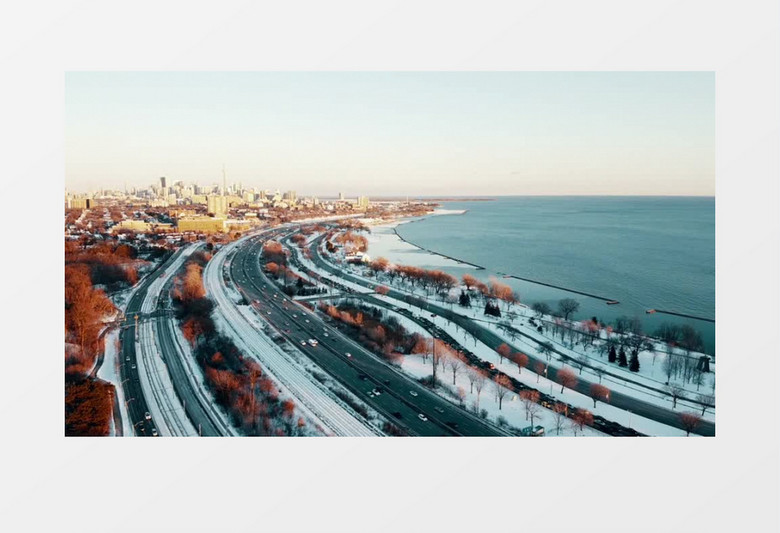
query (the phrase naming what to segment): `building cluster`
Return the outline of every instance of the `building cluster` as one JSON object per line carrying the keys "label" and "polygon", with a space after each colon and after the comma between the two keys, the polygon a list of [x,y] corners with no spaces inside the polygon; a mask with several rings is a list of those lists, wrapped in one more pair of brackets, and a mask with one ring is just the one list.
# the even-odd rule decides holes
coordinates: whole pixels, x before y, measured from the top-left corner
{"label": "building cluster", "polygon": [[[315,196],[299,197],[295,190],[281,192],[278,188],[274,191],[252,187],[248,188],[239,183],[228,186],[223,175],[223,184],[206,186],[180,181],[171,182],[165,177],[145,188],[133,188],[123,191],[103,190],[88,194],[75,195],[66,191],[66,208],[89,209],[99,206],[121,205],[142,207],[163,208],[169,211],[173,220],[171,227],[181,232],[221,232],[247,229],[273,214],[318,211],[326,213],[340,213],[350,211],[368,211],[372,204],[368,197],[347,198],[340,192],[337,198],[321,200]],[[165,230],[170,224],[160,223],[151,226],[143,220],[123,220],[114,227],[136,231]]]}

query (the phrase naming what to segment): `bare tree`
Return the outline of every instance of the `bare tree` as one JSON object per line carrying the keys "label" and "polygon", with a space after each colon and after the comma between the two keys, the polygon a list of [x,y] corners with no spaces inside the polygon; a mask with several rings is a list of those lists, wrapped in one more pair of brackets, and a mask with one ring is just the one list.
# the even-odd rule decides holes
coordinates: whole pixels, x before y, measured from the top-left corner
{"label": "bare tree", "polygon": [[556,377],[557,382],[562,385],[561,392],[562,394],[565,388],[573,388],[577,384],[578,380],[574,372],[566,368],[562,368],[557,372]]}
{"label": "bare tree", "polygon": [[684,392],[685,392],[684,388],[677,384],[671,384],[666,386],[666,390],[673,400],[673,409],[676,408],[676,404],[678,400],[685,398]]}
{"label": "bare tree", "polygon": [[681,424],[686,431],[686,436],[689,436],[691,432],[695,431],[699,425],[701,421],[701,417],[697,413],[691,412],[684,412],[679,415]]}
{"label": "bare tree", "polygon": [[524,390],[519,393],[519,396],[523,404],[525,411],[526,417],[527,421],[531,415],[531,405],[538,405],[540,395],[538,391],[532,390]]}
{"label": "bare tree", "polygon": [[577,356],[572,364],[578,369],[580,376],[582,373],[583,368],[588,365],[588,358],[585,354],[581,354]]}
{"label": "bare tree", "polygon": [[510,392],[511,388],[511,383],[508,377],[502,374],[497,376],[494,383],[495,392],[499,403],[499,410],[503,409],[502,408],[502,403],[505,396]]}
{"label": "bare tree", "polygon": [[564,319],[568,320],[571,315],[579,309],[579,302],[571,298],[563,298],[558,303],[558,308],[559,312]]}
{"label": "bare tree", "polygon": [[478,377],[478,373],[472,370],[468,370],[467,373],[467,377],[470,383],[470,393],[473,393],[475,382],[477,381]]}
{"label": "bare tree", "polygon": [[711,394],[698,394],[697,399],[702,405],[702,409],[701,416],[704,416],[706,409],[710,408],[715,406],[715,396]]}
{"label": "bare tree", "polygon": [[572,417],[572,426],[575,432],[575,436],[577,430],[583,431],[585,426],[593,424],[593,416],[591,412],[585,409],[577,409]]}
{"label": "bare tree", "polygon": [[445,362],[445,366],[452,372],[453,384],[454,386],[456,383],[456,379],[457,375],[461,370],[463,366],[462,362],[459,358],[455,357],[450,357]]}
{"label": "bare tree", "polygon": [[546,358],[549,361],[553,352],[553,346],[548,342],[540,342],[539,345],[539,352],[543,354]]}
{"label": "bare tree", "polygon": [[556,430],[556,434],[560,435],[560,432],[565,426],[566,421],[568,413],[568,406],[563,403],[557,403],[553,406],[554,418],[554,426]]}
{"label": "bare tree", "polygon": [[477,391],[477,410],[479,409],[479,405],[481,392],[484,387],[486,381],[486,377],[480,373],[475,373],[475,379],[473,384]]}
{"label": "bare tree", "polygon": [[590,387],[590,395],[593,399],[594,409],[598,400],[605,401],[605,402],[609,400],[610,390],[606,386],[599,384],[592,384]]}
{"label": "bare tree", "polygon": [[599,383],[603,382],[602,381],[603,376],[605,372],[604,368],[599,366],[594,366],[593,369],[594,373],[598,376],[599,380]]}
{"label": "bare tree", "polygon": [[540,318],[543,315],[549,315],[553,312],[549,305],[543,302],[535,302],[531,307],[533,311],[535,311]]}

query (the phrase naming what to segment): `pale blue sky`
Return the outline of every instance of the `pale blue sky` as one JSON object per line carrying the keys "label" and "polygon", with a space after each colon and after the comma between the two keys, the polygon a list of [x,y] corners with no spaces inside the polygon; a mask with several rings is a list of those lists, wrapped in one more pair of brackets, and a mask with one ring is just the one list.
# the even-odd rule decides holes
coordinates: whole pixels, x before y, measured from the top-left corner
{"label": "pale blue sky", "polygon": [[359,73],[167,73],[163,72],[115,73],[66,73],[66,187],[76,191],[146,185],[165,175],[170,181],[220,182],[223,163],[230,181],[266,188],[296,189],[300,194],[332,195],[339,191],[352,195],[426,194],[431,195],[559,195],[586,194],[715,195],[715,76],[712,72],[664,73],[547,73],[543,72]]}

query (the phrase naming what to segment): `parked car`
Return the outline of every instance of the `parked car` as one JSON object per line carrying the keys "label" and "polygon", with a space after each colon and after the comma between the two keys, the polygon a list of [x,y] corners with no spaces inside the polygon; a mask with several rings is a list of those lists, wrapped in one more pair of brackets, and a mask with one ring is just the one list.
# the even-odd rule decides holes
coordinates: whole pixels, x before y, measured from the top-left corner
{"label": "parked car", "polygon": [[428,419],[424,414],[420,413],[419,415],[418,413],[418,418],[423,421],[428,421]]}
{"label": "parked car", "polygon": [[418,396],[418,393],[416,391],[410,390],[409,393],[411,396],[416,397]]}

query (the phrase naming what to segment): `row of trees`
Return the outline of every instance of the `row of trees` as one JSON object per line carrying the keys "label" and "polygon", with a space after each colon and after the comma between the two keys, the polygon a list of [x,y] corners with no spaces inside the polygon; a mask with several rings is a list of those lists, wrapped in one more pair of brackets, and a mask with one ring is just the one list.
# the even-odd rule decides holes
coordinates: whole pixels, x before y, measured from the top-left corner
{"label": "row of trees", "polygon": [[93,270],[90,264],[79,262],[72,255],[69,262],[66,254],[65,280],[65,434],[71,436],[101,436],[108,435],[112,413],[113,385],[88,376],[94,366],[96,357],[103,349],[100,333],[104,327],[104,321],[116,312],[115,308],[103,290],[94,288],[92,277]]}
{"label": "row of trees", "polygon": [[207,384],[214,393],[216,401],[226,409],[235,425],[250,435],[308,435],[305,419],[296,415],[296,405],[290,400],[282,400],[278,388],[255,361],[244,357],[232,341],[218,332],[211,317],[214,305],[205,295],[202,277],[203,266],[209,258],[207,254],[194,255],[185,265],[183,274],[174,279],[172,298],[176,315],[180,321],[183,334],[193,348],[197,360],[204,372]]}

